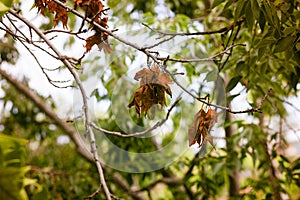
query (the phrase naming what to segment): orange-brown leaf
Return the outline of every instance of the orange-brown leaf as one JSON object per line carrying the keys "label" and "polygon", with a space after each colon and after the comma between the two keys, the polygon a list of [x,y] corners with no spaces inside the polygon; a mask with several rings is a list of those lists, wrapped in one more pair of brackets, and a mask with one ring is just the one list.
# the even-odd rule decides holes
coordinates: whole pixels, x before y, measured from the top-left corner
{"label": "orange-brown leaf", "polygon": [[212,146],[213,144],[213,139],[209,132],[211,128],[217,120],[217,115],[216,111],[210,109],[206,112],[202,109],[201,109],[195,114],[194,119],[194,123],[189,127],[188,132],[189,146],[194,145],[192,144],[198,143],[200,147],[208,141]]}
{"label": "orange-brown leaf", "polygon": [[[39,13],[40,11],[42,15],[45,15],[45,11],[47,7],[50,14],[51,13],[55,13],[55,18],[53,24],[54,28],[57,24],[59,20],[60,21],[63,23],[63,27],[66,28],[67,28],[68,15],[67,12],[66,8],[65,8],[61,6],[55,2],[51,0],[35,0],[35,5],[38,9]],[[66,2],[66,0],[59,0],[62,2]]]}
{"label": "orange-brown leaf", "polygon": [[42,15],[45,15],[45,10],[47,6],[47,1],[45,0],[35,0],[35,5],[38,9],[38,12],[41,12]]}
{"label": "orange-brown leaf", "polygon": [[55,18],[53,24],[54,22],[54,28],[57,25],[58,21],[61,21],[63,25],[64,28],[67,28],[67,24],[68,18],[67,10],[63,7],[59,5],[58,5],[54,8],[56,9],[55,11],[56,13]]}
{"label": "orange-brown leaf", "polygon": [[138,71],[135,75],[134,79],[138,81],[139,79],[140,81],[140,85],[144,85],[150,83],[151,83],[153,73],[148,69],[146,68],[141,69],[143,70]]}
{"label": "orange-brown leaf", "polygon": [[152,114],[150,118],[153,118],[155,107],[152,107],[160,104],[162,107],[167,105],[166,103],[165,92],[172,98],[172,92],[168,84],[172,82],[166,73],[160,73],[160,68],[154,65],[151,69],[145,68],[142,69],[135,74],[134,79],[140,82],[140,88],[135,91],[133,99],[128,106],[130,107],[135,106],[137,114],[140,116],[143,112],[146,116],[149,109],[151,109]]}
{"label": "orange-brown leaf", "polygon": [[104,33],[95,33],[95,34],[91,36],[86,39],[86,50],[87,52],[91,50],[92,46],[97,45],[99,50],[101,51],[104,48],[106,51],[111,52],[111,50],[110,46],[107,41],[107,35]]}
{"label": "orange-brown leaf", "polygon": [[167,85],[172,83],[172,80],[171,80],[169,75],[166,73],[161,73],[160,75],[159,73],[158,80],[158,84],[160,84],[166,87],[167,87]]}

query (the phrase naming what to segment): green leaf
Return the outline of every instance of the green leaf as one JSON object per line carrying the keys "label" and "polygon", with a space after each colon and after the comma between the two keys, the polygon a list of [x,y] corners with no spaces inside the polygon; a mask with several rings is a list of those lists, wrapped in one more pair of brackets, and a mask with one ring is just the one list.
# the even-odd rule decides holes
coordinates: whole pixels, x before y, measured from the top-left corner
{"label": "green leaf", "polygon": [[0,17],[1,17],[9,10],[11,6],[13,1],[11,0],[1,0],[0,3]]}
{"label": "green leaf", "polygon": [[246,6],[247,10],[246,8],[245,11],[246,20],[249,32],[251,32],[253,27],[254,21],[255,20],[253,16],[253,9],[251,8],[251,4],[249,1]]}
{"label": "green leaf", "polygon": [[259,5],[257,1],[258,0],[251,0],[251,9],[253,13],[253,17],[256,19],[259,19],[260,14],[260,10]]}
{"label": "green leaf", "polygon": [[245,61],[241,61],[239,62],[238,62],[235,69],[235,73],[236,75],[240,75],[242,70],[245,66]]}
{"label": "green leaf", "polygon": [[214,0],[212,4],[212,8],[210,9],[212,9],[224,2],[223,0]]}
{"label": "green leaf", "polygon": [[12,167],[8,167],[0,170],[0,199],[11,200],[17,200],[15,199],[22,200],[26,200],[28,199],[27,195],[24,195],[22,187],[23,187],[23,183],[24,175],[28,170],[28,168],[26,167],[18,168]]}
{"label": "green leaf", "polygon": [[258,51],[258,61],[260,61],[263,56],[264,56],[267,49],[267,47],[261,47],[263,48],[259,48]]}
{"label": "green leaf", "polygon": [[226,87],[226,92],[228,92],[232,90],[238,83],[241,79],[243,77],[241,76],[235,76],[237,77],[233,77],[229,82]]}
{"label": "green leaf", "polygon": [[217,79],[218,75],[217,71],[215,70],[211,71],[207,74],[207,75],[205,79],[207,82],[214,81]]}
{"label": "green leaf", "polygon": [[23,145],[27,144],[28,141],[24,139],[18,138],[17,138],[10,136],[2,134],[0,134],[0,147],[4,149],[6,149],[12,146],[15,146],[16,142],[17,143],[21,145]]}
{"label": "green leaf", "polygon": [[291,49],[293,46],[293,42],[295,41],[296,37],[294,36],[291,36],[283,38],[278,41],[274,50],[274,53],[282,52],[288,50],[286,49]]}
{"label": "green leaf", "polygon": [[276,40],[276,39],[269,37],[268,38],[264,38],[260,40],[261,41],[257,44],[257,48],[268,47],[277,41]]}
{"label": "green leaf", "polygon": [[7,12],[5,11],[9,10],[9,6],[8,8],[3,2],[0,2],[0,12]]}
{"label": "green leaf", "polygon": [[0,17],[2,17],[9,9],[9,7],[5,6],[1,1],[0,4]]}
{"label": "green leaf", "polygon": [[227,102],[230,102],[235,98],[241,94],[233,94],[235,95],[231,95],[227,97]]}
{"label": "green leaf", "polygon": [[234,18],[236,22],[245,12],[243,11],[245,10],[245,6],[248,1],[240,0],[237,2],[237,6],[235,12],[235,18]]}
{"label": "green leaf", "polygon": [[258,21],[259,25],[262,32],[263,32],[265,27],[266,21],[264,14],[261,10],[259,16]]}

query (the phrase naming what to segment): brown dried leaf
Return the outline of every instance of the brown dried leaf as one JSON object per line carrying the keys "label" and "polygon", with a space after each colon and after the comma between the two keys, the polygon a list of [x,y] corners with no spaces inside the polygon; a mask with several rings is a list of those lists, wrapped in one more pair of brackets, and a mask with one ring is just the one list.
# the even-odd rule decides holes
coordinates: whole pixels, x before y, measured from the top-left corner
{"label": "brown dried leaf", "polygon": [[207,140],[213,147],[213,139],[209,132],[212,127],[217,121],[217,115],[216,111],[210,109],[206,112],[202,109],[201,109],[196,113],[194,117],[194,123],[190,126],[188,130],[188,134],[189,146],[194,145],[192,144],[198,143],[200,148],[203,144],[206,144]]}
{"label": "brown dried leaf", "polygon": [[134,79],[138,81],[140,80],[140,87],[135,91],[133,99],[128,106],[129,107],[135,106],[136,112],[139,116],[144,113],[147,117],[148,110],[151,109],[151,114],[150,118],[154,117],[155,110],[157,105],[166,106],[166,102],[165,93],[166,93],[172,97],[172,92],[168,84],[171,83],[170,78],[164,73],[160,74],[160,70],[156,65],[150,69],[144,68],[136,73]]}
{"label": "brown dried leaf", "polygon": [[44,17],[45,13],[45,10],[47,6],[47,0],[35,0],[35,5],[38,9],[38,12],[42,12],[41,13]]}
{"label": "brown dried leaf", "polygon": [[[63,28],[67,29],[68,16],[67,11],[65,8],[59,5],[58,5],[54,8],[56,9],[55,11],[56,13],[55,18],[53,24],[54,22],[54,28],[57,25],[58,21],[61,21],[63,25]],[[49,9],[50,11],[50,8]]]}
{"label": "brown dried leaf", "polygon": [[102,33],[95,33],[95,34],[91,36],[86,39],[86,50],[87,52],[90,51],[93,45],[97,45],[99,50],[105,49],[109,54],[112,50],[110,46],[107,41],[107,34],[100,32]]}
{"label": "brown dried leaf", "polygon": [[[60,21],[63,23],[63,27],[66,28],[67,28],[68,15],[66,9],[55,2],[51,0],[35,0],[35,5],[38,9],[38,12],[42,12],[40,13],[45,16],[45,11],[47,7],[49,12],[50,13],[54,13],[56,14],[55,17],[53,24],[54,28],[57,24],[59,20]],[[64,0],[59,0],[62,2],[67,2]]]}
{"label": "brown dried leaf", "polygon": [[143,68],[143,69],[137,72],[134,78],[134,79],[138,81],[140,79],[141,79],[140,81],[140,85],[143,85],[151,83],[152,78],[153,74],[149,69],[145,68]]}

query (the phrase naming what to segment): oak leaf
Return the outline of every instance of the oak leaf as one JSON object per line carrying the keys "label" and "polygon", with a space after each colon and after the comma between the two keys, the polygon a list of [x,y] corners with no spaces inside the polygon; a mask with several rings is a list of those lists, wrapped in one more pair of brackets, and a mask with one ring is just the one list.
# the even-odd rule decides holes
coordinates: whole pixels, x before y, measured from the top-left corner
{"label": "oak leaf", "polygon": [[194,123],[190,126],[188,130],[188,134],[189,146],[194,145],[192,144],[198,143],[200,147],[208,141],[213,147],[213,139],[209,132],[214,124],[217,122],[217,114],[215,110],[209,109],[206,113],[204,109],[200,109],[199,112],[196,113],[194,117]]}

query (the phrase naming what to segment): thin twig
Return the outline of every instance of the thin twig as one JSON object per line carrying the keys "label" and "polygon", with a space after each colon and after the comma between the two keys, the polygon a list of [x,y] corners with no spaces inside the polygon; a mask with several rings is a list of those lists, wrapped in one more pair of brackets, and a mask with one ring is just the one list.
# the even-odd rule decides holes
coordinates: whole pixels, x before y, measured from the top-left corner
{"label": "thin twig", "polygon": [[[218,67],[219,71],[220,72],[221,72],[229,60],[229,59],[232,54],[233,49],[230,49],[229,53],[224,62],[219,64],[221,65]],[[234,45],[236,39],[241,27],[241,24],[238,24],[238,27],[236,32],[232,40],[231,46]],[[233,28],[229,37],[228,42],[229,43],[230,40],[233,35],[233,30],[234,30]],[[228,44],[226,44],[226,49],[228,45]]]}
{"label": "thin twig", "polygon": [[[38,59],[35,55],[24,42],[18,35],[13,33],[13,32],[7,25],[2,22],[1,21],[2,25],[6,28],[7,33],[11,35],[11,36],[16,38],[26,49],[33,57],[47,79],[50,84],[57,88],[64,88],[73,87],[72,85],[62,86],[60,86],[53,83],[63,83],[70,82],[70,80],[59,81],[57,80],[52,80],[49,76],[45,71],[45,70],[42,66]],[[29,39],[25,36],[27,35],[21,34],[26,38],[25,42],[26,41]],[[10,21],[16,29],[17,28],[12,22],[10,19]],[[19,29],[18,32],[22,33]]]}
{"label": "thin twig", "polygon": [[142,25],[143,25],[149,29],[155,32],[165,36],[187,36],[204,35],[209,35],[213,34],[222,33],[226,32],[234,28],[234,26],[239,25],[246,20],[244,19],[246,18],[241,18],[241,19],[237,21],[237,22],[230,25],[217,30],[209,31],[198,32],[188,33],[187,32],[175,33],[165,32],[154,29],[147,25],[148,24],[142,23]]}
{"label": "thin twig", "polygon": [[65,33],[70,35],[74,35],[78,38],[82,40],[84,40],[86,39],[79,36],[79,35],[86,32],[87,31],[76,32],[72,32],[70,29],[70,31],[55,29],[50,29],[52,30],[48,30],[43,32],[45,35],[51,33]]}
{"label": "thin twig", "polygon": [[[224,50],[210,57],[206,58],[202,58],[186,59],[169,58],[168,57],[168,61],[171,61],[185,63],[198,62],[215,61],[217,57],[219,57],[225,54],[230,50],[237,46],[247,46],[244,44],[234,44],[228,47]],[[163,61],[166,60],[166,57],[157,57],[157,60]]]}
{"label": "thin twig", "polygon": [[168,110],[168,111],[165,118],[160,121],[159,121],[156,123],[151,127],[141,132],[137,132],[130,134],[123,134],[120,132],[110,131],[102,128],[96,125],[95,123],[91,122],[90,125],[96,130],[105,134],[111,135],[123,138],[135,137],[144,135],[163,125],[167,120],[168,119],[171,112],[174,107],[180,102],[181,98],[180,96],[171,106]]}
{"label": "thin twig", "polygon": [[154,44],[149,46],[144,47],[141,49],[151,49],[164,43],[174,38],[176,36],[173,36],[169,37]]}

